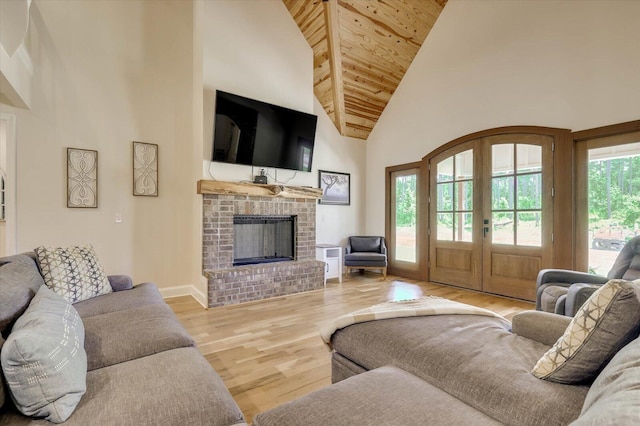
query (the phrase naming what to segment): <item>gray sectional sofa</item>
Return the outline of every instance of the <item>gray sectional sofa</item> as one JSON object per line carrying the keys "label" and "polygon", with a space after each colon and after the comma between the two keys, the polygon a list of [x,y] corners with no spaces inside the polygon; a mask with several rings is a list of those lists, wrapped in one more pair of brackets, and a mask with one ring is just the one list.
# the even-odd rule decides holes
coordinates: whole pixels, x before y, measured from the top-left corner
{"label": "gray sectional sofa", "polygon": [[[64,424],[73,425],[224,425],[246,424],[241,412],[220,378],[200,353],[170,308],[163,300],[154,284],[146,283],[133,286],[130,278],[125,276],[109,276],[113,292],[74,304],[84,327],[84,345],[87,360],[86,391],[73,413]],[[21,316],[38,290],[44,283],[34,256],[29,253],[0,259],[0,347],[9,335],[16,319]],[[3,378],[0,388],[0,425],[29,425],[52,424],[48,421],[24,416],[16,410]]]}
{"label": "gray sectional sofa", "polygon": [[640,339],[636,339],[620,350],[593,382],[569,385],[538,379],[530,373],[537,361],[565,331],[572,318],[536,311],[529,311],[515,316],[512,324],[498,318],[470,315],[447,315],[388,319],[354,324],[337,331],[332,338],[332,385],[255,417],[253,426],[322,425],[459,425],[463,424],[482,425],[504,424],[515,425],[640,425]]}

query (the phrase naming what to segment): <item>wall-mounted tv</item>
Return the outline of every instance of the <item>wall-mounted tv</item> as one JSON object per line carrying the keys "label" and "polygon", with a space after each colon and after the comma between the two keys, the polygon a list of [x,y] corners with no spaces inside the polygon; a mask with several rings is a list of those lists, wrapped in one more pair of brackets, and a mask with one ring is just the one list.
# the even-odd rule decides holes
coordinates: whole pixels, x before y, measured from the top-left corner
{"label": "wall-mounted tv", "polygon": [[216,98],[212,161],[266,167],[278,168],[309,172],[311,171],[317,120],[317,116],[221,91],[216,91]]}

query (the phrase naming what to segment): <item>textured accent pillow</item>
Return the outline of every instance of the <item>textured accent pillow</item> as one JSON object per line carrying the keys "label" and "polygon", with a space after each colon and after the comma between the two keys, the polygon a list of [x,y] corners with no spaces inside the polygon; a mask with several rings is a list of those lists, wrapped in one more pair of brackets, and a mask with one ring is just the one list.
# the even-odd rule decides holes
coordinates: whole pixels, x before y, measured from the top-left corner
{"label": "textured accent pillow", "polygon": [[632,282],[616,279],[608,282],[593,293],[576,314],[561,337],[540,359],[532,370],[532,374],[539,378],[559,383],[574,384],[592,380],[617,352],[628,343],[637,337],[640,331],[640,281]]}
{"label": "textured accent pillow", "polygon": [[1,351],[0,358],[4,375],[12,398],[18,410],[27,416],[42,417],[54,423],[64,422],[72,413],[86,390],[87,361],[84,346],[84,328],[78,313],[72,305],[43,285],[34,297],[26,311],[16,322]]}
{"label": "textured accent pillow", "polygon": [[112,292],[107,276],[99,262],[92,246],[88,245],[83,247],[79,246],[74,246],[66,248],[56,248],[40,247],[35,249],[39,266],[45,283],[48,287],[71,303],[74,303]]}

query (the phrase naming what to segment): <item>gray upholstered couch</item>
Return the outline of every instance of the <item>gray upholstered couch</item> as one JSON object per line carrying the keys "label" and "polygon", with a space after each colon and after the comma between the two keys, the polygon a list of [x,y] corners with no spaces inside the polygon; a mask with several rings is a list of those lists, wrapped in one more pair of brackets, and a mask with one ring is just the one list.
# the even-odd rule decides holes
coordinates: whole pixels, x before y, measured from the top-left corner
{"label": "gray upholstered couch", "polygon": [[640,424],[640,338],[621,349],[592,384],[568,385],[538,379],[529,373],[537,361],[563,333],[571,318],[537,311],[528,311],[514,317],[512,330],[508,323],[496,318],[467,315],[448,315],[390,319],[354,324],[336,332],[332,339],[332,385],[255,417],[253,426],[322,425],[488,425],[499,424],[522,425],[612,425]]}
{"label": "gray upholstered couch", "polygon": [[[114,292],[73,304],[81,317],[85,332],[84,344],[87,356],[86,391],[72,415],[64,424],[75,425],[222,425],[245,424],[243,416],[221,379],[199,352],[190,336],[185,331],[170,308],[163,300],[154,284],[148,283],[133,286],[128,276],[109,276],[109,280]],[[23,254],[0,259],[0,347],[8,336],[15,319],[23,313],[40,286],[44,284],[34,256]],[[50,424],[47,420],[34,419],[21,415],[14,406],[3,378],[0,389],[0,425]]]}

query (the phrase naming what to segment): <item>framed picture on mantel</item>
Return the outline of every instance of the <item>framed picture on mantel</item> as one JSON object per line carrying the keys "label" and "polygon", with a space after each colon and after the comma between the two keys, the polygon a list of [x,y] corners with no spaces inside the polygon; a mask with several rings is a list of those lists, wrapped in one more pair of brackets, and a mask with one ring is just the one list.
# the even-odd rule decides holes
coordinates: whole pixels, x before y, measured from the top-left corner
{"label": "framed picture on mantel", "polygon": [[322,197],[319,201],[320,204],[343,205],[350,205],[350,174],[348,173],[335,172],[319,170],[319,186],[322,191]]}

